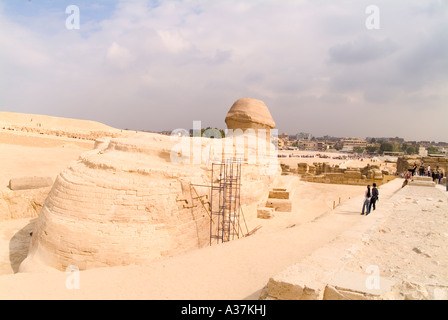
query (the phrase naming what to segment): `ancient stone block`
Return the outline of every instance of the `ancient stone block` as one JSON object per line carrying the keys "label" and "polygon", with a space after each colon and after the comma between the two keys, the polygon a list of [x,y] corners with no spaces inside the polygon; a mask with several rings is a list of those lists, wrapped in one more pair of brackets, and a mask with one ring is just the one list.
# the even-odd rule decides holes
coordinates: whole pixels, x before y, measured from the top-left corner
{"label": "ancient stone block", "polygon": [[306,265],[297,264],[288,268],[280,273],[269,279],[267,286],[262,294],[261,299],[293,300],[319,300],[322,298],[326,283],[323,271],[318,268]]}
{"label": "ancient stone block", "polygon": [[393,281],[376,275],[362,274],[346,271],[340,271],[333,276],[326,286],[323,298],[325,300],[366,300],[381,299],[389,293],[394,283]]}
{"label": "ancient stone block", "polygon": [[272,208],[264,207],[260,207],[262,208],[257,208],[257,217],[261,219],[272,219],[274,216],[274,209]]}
{"label": "ancient stone block", "polygon": [[269,192],[269,198],[278,199],[289,199],[289,191],[288,191],[285,189],[273,189],[273,190]]}
{"label": "ancient stone block", "polygon": [[[435,187],[436,185],[435,181],[434,183],[431,177],[422,177],[414,176],[412,180],[408,182],[408,185],[414,186],[418,186]],[[423,179],[424,178],[426,179]]]}
{"label": "ancient stone block", "polygon": [[35,189],[47,187],[52,186],[53,182],[52,178],[48,177],[23,177],[19,178],[14,178],[9,181],[9,188],[12,190],[20,190]]}
{"label": "ancient stone block", "polygon": [[297,173],[300,174],[305,174],[309,172],[309,165],[306,163],[298,163],[297,166]]}
{"label": "ancient stone block", "polygon": [[354,170],[347,170],[346,172],[345,170],[344,176],[349,179],[361,179],[362,175],[361,177],[361,173],[358,169],[358,171]]}
{"label": "ancient stone block", "polygon": [[291,200],[283,199],[273,199],[269,198],[266,204],[266,207],[270,208],[274,208],[275,211],[286,212],[291,212],[292,210],[292,202]]}

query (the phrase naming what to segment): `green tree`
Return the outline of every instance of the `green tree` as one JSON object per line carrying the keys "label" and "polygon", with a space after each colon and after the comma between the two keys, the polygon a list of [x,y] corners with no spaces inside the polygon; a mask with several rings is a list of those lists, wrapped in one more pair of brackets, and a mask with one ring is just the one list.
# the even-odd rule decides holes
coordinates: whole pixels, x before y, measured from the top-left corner
{"label": "green tree", "polygon": [[365,149],[361,147],[354,147],[353,150],[354,153],[364,153]]}
{"label": "green tree", "polygon": [[402,151],[405,152],[406,152],[406,150],[411,146],[409,146],[405,143],[404,142],[401,146]]}
{"label": "green tree", "polygon": [[394,147],[391,143],[385,142],[381,143],[379,150],[382,155],[385,151],[389,152],[393,152]]}
{"label": "green tree", "polygon": [[377,146],[367,146],[366,148],[366,152],[370,154],[375,153],[379,150],[379,147]]}
{"label": "green tree", "polygon": [[426,148],[428,152],[428,154],[435,154],[439,153],[438,149],[437,148],[433,146],[430,146]]}
{"label": "green tree", "polygon": [[410,146],[405,149],[407,150],[403,150],[409,155],[416,154],[418,153],[418,149],[417,148],[413,146]]}
{"label": "green tree", "polygon": [[[221,138],[225,138],[225,132],[224,130],[215,128],[208,127],[204,129],[203,127],[201,130],[201,136],[204,136],[204,132],[207,130],[209,130],[208,132],[210,134],[214,133],[212,132],[214,131],[210,131],[214,129],[219,131],[220,133],[220,137],[219,135],[215,137],[213,136],[211,136],[211,138],[215,138],[219,139]],[[210,130],[208,129],[212,129]]]}

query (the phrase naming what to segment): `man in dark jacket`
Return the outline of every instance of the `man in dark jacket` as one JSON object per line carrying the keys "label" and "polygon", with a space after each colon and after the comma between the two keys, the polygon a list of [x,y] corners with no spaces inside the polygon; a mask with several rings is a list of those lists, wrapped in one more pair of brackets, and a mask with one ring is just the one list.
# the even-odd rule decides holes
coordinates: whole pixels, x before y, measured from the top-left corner
{"label": "man in dark jacket", "polygon": [[372,194],[372,196],[370,201],[369,210],[367,211],[371,212],[371,209],[373,205],[373,210],[377,209],[376,208],[375,204],[378,199],[379,195],[379,192],[376,186],[376,183],[373,183]]}

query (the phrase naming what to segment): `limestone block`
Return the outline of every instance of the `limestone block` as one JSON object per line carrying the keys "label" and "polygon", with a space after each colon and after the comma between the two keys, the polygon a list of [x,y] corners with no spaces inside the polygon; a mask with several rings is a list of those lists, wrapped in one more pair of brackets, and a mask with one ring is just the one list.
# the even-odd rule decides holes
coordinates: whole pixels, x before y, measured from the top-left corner
{"label": "limestone block", "polygon": [[304,174],[308,173],[309,169],[309,165],[306,163],[298,163],[297,166],[297,173],[300,174]]}
{"label": "limestone block", "polygon": [[0,221],[15,219],[30,218],[36,218],[38,215],[49,193],[51,188],[47,187],[48,188],[43,188],[27,190],[0,192]]}
{"label": "limestone block", "polygon": [[272,219],[274,216],[274,210],[273,208],[261,207],[262,208],[257,208],[257,217],[261,219]]}
{"label": "limestone block", "polygon": [[286,212],[291,212],[292,210],[292,202],[291,200],[283,199],[273,199],[269,198],[266,204],[266,207],[270,208],[274,208],[275,211]]}
{"label": "limestone block", "polygon": [[340,173],[328,173],[325,175],[328,180],[329,178],[330,183],[342,183],[344,180],[344,174]]}
{"label": "limestone block", "polygon": [[48,177],[39,177],[33,176],[35,177],[28,177],[14,178],[9,181],[9,188],[12,190],[20,190],[35,189],[47,187],[52,186],[53,182],[52,178]]}
{"label": "limestone block", "polygon": [[361,179],[362,177],[361,173],[358,169],[358,171],[354,170],[346,170],[344,174],[345,177],[351,179]]}
{"label": "limestone block", "polygon": [[278,199],[289,199],[289,191],[286,190],[288,189],[274,188],[273,190],[269,192],[269,198]]}
{"label": "limestone block", "polygon": [[383,174],[382,174],[381,170],[376,169],[374,170],[373,171],[373,179],[381,179],[383,178]]}
{"label": "limestone block", "polygon": [[414,181],[418,181],[431,182],[433,181],[432,177],[424,176],[414,176],[413,179]]}
{"label": "limestone block", "polygon": [[395,283],[392,280],[374,275],[351,272],[343,270],[335,274],[328,283],[325,289],[323,299],[326,300],[372,300],[381,299],[387,296],[391,291]]}
{"label": "limestone block", "polygon": [[436,183],[432,181],[431,182],[419,181],[410,181],[408,184],[408,185],[413,186],[418,186],[431,187],[435,187],[436,185]]}
{"label": "limestone block", "polygon": [[290,166],[285,164],[281,164],[282,173],[283,172],[290,172],[291,170],[290,171]]}
{"label": "limestone block", "polygon": [[287,268],[287,269],[269,279],[267,286],[262,294],[261,299],[293,300],[320,300],[323,296],[326,284],[326,273],[319,268],[308,265],[297,264]]}
{"label": "limestone block", "polygon": [[414,176],[413,179],[407,184],[414,186],[422,186],[431,187],[435,187],[436,183],[434,182],[433,181],[432,177],[424,176]]}

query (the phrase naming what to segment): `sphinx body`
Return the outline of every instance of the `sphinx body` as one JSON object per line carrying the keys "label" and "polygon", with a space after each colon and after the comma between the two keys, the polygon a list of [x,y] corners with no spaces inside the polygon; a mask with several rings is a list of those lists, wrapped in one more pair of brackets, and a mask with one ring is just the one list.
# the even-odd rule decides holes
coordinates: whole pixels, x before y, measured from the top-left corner
{"label": "sphinx body", "polygon": [[[236,139],[243,137],[243,141],[257,141],[244,147],[246,155],[256,153],[257,146],[266,145],[262,138],[244,135],[228,137],[220,140],[204,138],[175,137],[146,133],[140,133],[128,138],[114,138],[98,142],[95,149],[86,153],[59,174],[35,224],[28,255],[21,265],[19,272],[31,272],[49,268],[63,270],[75,264],[80,270],[109,266],[140,265],[168,256],[172,256],[209,245],[210,231],[210,217],[197,198],[208,199],[209,188],[192,187],[196,185],[209,185],[211,164],[236,155],[238,151],[234,148]],[[273,158],[265,155],[255,161],[245,158],[242,167],[241,204],[248,218],[256,215],[256,206],[267,198],[270,186],[279,176],[281,171],[276,161],[264,161]],[[199,150],[200,156],[193,154]]]}

